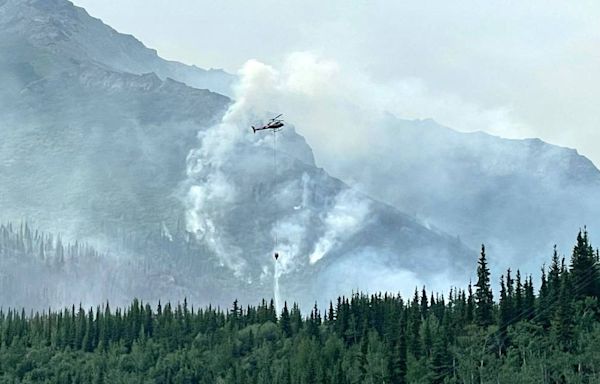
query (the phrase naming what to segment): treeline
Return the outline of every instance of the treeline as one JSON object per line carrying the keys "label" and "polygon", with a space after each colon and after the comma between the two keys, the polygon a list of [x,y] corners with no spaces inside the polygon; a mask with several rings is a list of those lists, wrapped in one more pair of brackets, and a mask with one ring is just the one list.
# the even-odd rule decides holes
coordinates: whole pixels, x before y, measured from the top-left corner
{"label": "treeline", "polygon": [[[85,296],[74,297],[75,291],[80,281],[87,280],[94,276],[108,283],[107,275],[111,272],[111,267],[107,262],[107,256],[99,252],[89,245],[84,243],[76,242],[71,243],[63,241],[60,235],[55,235],[31,229],[30,225],[26,223],[17,224],[8,223],[0,225],[0,302],[4,306],[21,306],[29,308],[47,308],[49,304],[54,305],[66,305],[76,300],[87,300]],[[83,291],[94,296],[104,297],[100,291],[101,287],[93,287],[88,284],[88,289]]]}
{"label": "treeline", "polygon": [[50,233],[44,233],[37,230],[33,231],[27,222],[16,225],[10,222],[5,224],[0,225],[0,260],[12,259],[19,262],[30,261],[37,261],[53,267],[59,268],[65,265],[66,260],[73,261],[78,261],[101,258],[103,256],[89,245],[77,242],[64,244],[60,236],[54,236]]}
{"label": "treeline", "polygon": [[392,383],[600,383],[600,260],[585,231],[579,234],[569,262],[559,257],[556,248],[549,267],[543,268],[540,284],[535,288],[532,277],[508,270],[501,278],[498,297],[494,300],[487,257],[483,246],[477,268],[477,281],[466,289],[452,289],[448,296],[428,293],[424,287],[408,298],[387,294],[366,295],[360,294],[339,298],[323,310],[315,306],[305,317],[297,305],[285,306],[278,315],[272,300],[256,306],[241,307],[236,300],[230,309],[211,308],[195,309],[186,303],[152,305],[135,300],[126,308],[112,309],[109,304],[89,309],[74,306],[59,312],[28,313],[11,309],[0,312],[0,382],[99,383]]}
{"label": "treeline", "polygon": [[[79,241],[68,242],[59,234],[39,231],[26,222],[16,223],[0,224],[0,305],[7,307],[22,307],[43,310],[49,307],[60,308],[76,303],[100,303],[110,299],[111,303],[122,306],[130,303],[132,297],[139,297],[156,302],[159,298],[176,299],[184,297],[195,303],[208,304],[207,298],[220,304],[231,302],[231,296],[221,297],[218,293],[223,291],[214,287],[225,284],[244,293],[240,280],[232,276],[212,258],[210,252],[179,225],[171,233],[164,224],[157,225],[156,230],[144,235],[126,233],[113,228],[109,235],[94,239],[95,244],[100,244],[111,251],[101,251],[87,243]],[[247,294],[256,297],[255,292]]]}

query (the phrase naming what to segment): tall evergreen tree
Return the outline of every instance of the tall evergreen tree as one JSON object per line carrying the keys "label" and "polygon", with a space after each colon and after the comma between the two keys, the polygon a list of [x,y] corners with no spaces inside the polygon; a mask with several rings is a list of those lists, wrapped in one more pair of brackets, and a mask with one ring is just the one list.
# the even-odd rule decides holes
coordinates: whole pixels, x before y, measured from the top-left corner
{"label": "tall evergreen tree", "polygon": [[527,278],[524,288],[524,316],[527,320],[531,320],[535,318],[536,314],[535,301],[535,296],[533,284],[531,275]]}
{"label": "tall evergreen tree", "polygon": [[327,323],[329,324],[333,324],[335,319],[335,312],[333,306],[332,301],[330,301],[329,306],[329,308],[327,316]]}
{"label": "tall evergreen tree", "polygon": [[468,324],[472,323],[474,318],[475,306],[475,300],[472,289],[472,284],[470,280],[468,287],[468,296],[466,302],[466,310],[465,319]]}
{"label": "tall evergreen tree", "polygon": [[501,283],[499,305],[499,341],[500,345],[499,347],[501,352],[504,351],[508,342],[507,339],[507,329],[511,322],[511,309],[507,297],[507,292],[506,287],[504,281],[504,274],[501,277]]}
{"label": "tall evergreen tree", "polygon": [[408,328],[409,329],[408,336],[409,334],[408,347],[409,351],[417,358],[421,357],[422,349],[420,332],[421,324],[421,315],[419,303],[419,298],[417,289],[415,289],[414,296],[409,309]]}
{"label": "tall evergreen tree", "polygon": [[428,313],[429,306],[425,287],[423,287],[421,294],[420,302],[420,306],[421,316],[424,320],[427,317]]}
{"label": "tall evergreen tree", "polygon": [[547,330],[550,325],[550,318],[549,313],[550,301],[548,285],[545,267],[541,267],[541,282],[539,291],[538,295],[538,299],[535,304],[536,306],[536,314],[537,322]]}
{"label": "tall evergreen tree", "polygon": [[484,327],[493,324],[493,296],[490,284],[490,272],[487,263],[484,244],[482,245],[481,253],[479,259],[477,272],[478,280],[476,284],[477,290],[475,293],[475,301],[476,305],[475,310],[475,320],[477,324]]}
{"label": "tall evergreen tree", "polygon": [[283,333],[286,337],[290,337],[292,333],[291,324],[290,314],[287,306],[287,302],[285,302],[284,305],[279,322],[280,327]]}
{"label": "tall evergreen tree", "polygon": [[516,281],[516,286],[514,300],[514,311],[515,321],[518,321],[522,319],[524,311],[524,293],[523,284],[521,278],[520,270],[517,268]]}
{"label": "tall evergreen tree", "polygon": [[560,282],[561,264],[558,255],[557,247],[558,246],[554,245],[553,254],[552,258],[551,265],[548,272],[548,291],[549,301],[552,305],[557,302],[560,290]]}
{"label": "tall evergreen tree", "polygon": [[505,306],[508,313],[508,318],[512,321],[516,320],[515,299],[515,292],[514,279],[512,278],[511,271],[508,267],[506,275],[506,287],[507,293],[506,302]]}
{"label": "tall evergreen tree", "polygon": [[573,250],[570,267],[571,283],[574,290],[574,294],[576,299],[582,298],[586,296],[596,296],[597,292],[597,285],[600,280],[596,256],[592,247],[589,242],[587,230],[585,228],[583,233],[580,231],[577,237],[577,243]]}

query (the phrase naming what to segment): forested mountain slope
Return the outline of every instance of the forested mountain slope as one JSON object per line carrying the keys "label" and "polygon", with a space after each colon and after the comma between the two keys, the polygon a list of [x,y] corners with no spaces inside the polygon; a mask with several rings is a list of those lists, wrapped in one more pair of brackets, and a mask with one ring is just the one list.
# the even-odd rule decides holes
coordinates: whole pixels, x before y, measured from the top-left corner
{"label": "forested mountain slope", "polygon": [[[197,161],[195,149],[204,144],[207,133],[226,136],[230,131],[217,125],[232,102],[228,97],[165,77],[165,63],[131,37],[122,36],[67,1],[6,0],[0,3],[0,131],[0,210],[3,220],[17,222],[24,219],[37,229],[61,235],[67,242],[86,241],[121,264],[148,265],[148,275],[136,275],[133,269],[121,269],[106,282],[115,284],[114,301],[135,295],[145,299],[181,297],[182,293],[198,303],[228,303],[243,288],[248,300],[273,295],[275,268],[273,261],[273,228],[281,232],[281,285],[281,297],[304,299],[309,306],[314,299],[349,291],[366,282],[396,291],[401,283],[411,285],[429,276],[464,271],[476,254],[455,238],[438,231],[431,231],[398,210],[351,190],[348,186],[315,166],[311,149],[290,125],[278,140],[278,171],[274,179],[272,139],[253,135],[246,120],[233,127],[239,139],[223,167],[223,177],[235,192],[236,200],[230,200],[224,189],[214,189],[212,205],[199,207],[194,213],[203,220],[211,219],[210,231],[201,231],[189,224],[188,192],[210,185],[212,175],[189,176]],[[216,140],[207,152],[220,150],[224,140]],[[221,162],[216,157],[203,159],[208,165]],[[365,278],[367,272],[371,276],[386,274],[386,279]],[[209,88],[208,79],[206,84],[193,83],[201,88]],[[158,276],[160,284],[146,276]],[[60,299],[49,304],[64,304]]]}

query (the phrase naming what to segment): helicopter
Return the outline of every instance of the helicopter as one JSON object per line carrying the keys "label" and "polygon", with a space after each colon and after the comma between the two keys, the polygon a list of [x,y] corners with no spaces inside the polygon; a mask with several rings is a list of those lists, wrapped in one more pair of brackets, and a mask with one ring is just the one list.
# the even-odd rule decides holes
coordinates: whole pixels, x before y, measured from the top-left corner
{"label": "helicopter", "polygon": [[283,114],[279,114],[279,115],[269,120],[267,124],[257,128],[253,126],[251,126],[255,134],[258,131],[264,130],[268,130],[269,129],[274,131],[275,132],[279,131],[284,125],[284,120],[280,119],[279,119],[282,115]]}

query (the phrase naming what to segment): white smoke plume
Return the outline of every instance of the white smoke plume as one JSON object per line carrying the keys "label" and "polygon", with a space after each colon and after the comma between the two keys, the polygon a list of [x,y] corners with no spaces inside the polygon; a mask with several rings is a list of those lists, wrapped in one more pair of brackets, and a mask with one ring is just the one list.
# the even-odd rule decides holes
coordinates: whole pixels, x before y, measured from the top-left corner
{"label": "white smoke plume", "polygon": [[[200,146],[188,156],[187,205],[187,227],[216,254],[222,265],[232,270],[236,277],[245,278],[253,274],[263,285],[273,278],[273,288],[278,308],[281,302],[279,278],[307,266],[319,264],[368,223],[370,211],[368,200],[354,190],[340,190],[337,196],[329,196],[326,205],[316,205],[310,200],[317,181],[307,172],[298,180],[260,180],[268,189],[257,192],[260,200],[267,198],[272,202],[271,221],[257,227],[265,237],[270,233],[273,245],[269,247],[267,238],[248,251],[246,241],[225,225],[232,220],[230,214],[237,206],[254,202],[247,200],[248,185],[241,185],[239,179],[254,171],[250,165],[239,164],[245,157],[238,155],[242,149],[272,150],[273,140],[272,134],[252,134],[249,127],[283,112],[283,118],[303,135],[314,152],[316,164],[360,190],[379,198],[386,195],[384,186],[369,184],[373,164],[391,164],[394,157],[393,139],[396,135],[396,128],[388,124],[390,114],[410,118],[420,118],[426,108],[442,121],[471,129],[476,125],[482,129],[497,125],[515,126],[507,110],[484,110],[449,96],[435,94],[416,79],[393,84],[378,84],[360,72],[340,66],[337,62],[321,58],[309,51],[290,54],[277,68],[254,60],[248,61],[239,72],[239,83],[234,93],[234,101],[220,123],[199,133]],[[264,156],[259,159],[263,170],[272,164]],[[282,256],[272,265],[273,253],[278,253]],[[403,150],[419,152],[420,148],[404,148]],[[264,179],[268,173],[251,175]]]}
{"label": "white smoke plume", "polygon": [[[325,105],[317,107],[322,97],[318,93],[324,79],[337,69],[330,63],[312,63],[315,65],[300,65],[313,57],[309,55],[294,55],[281,71],[254,60],[247,62],[239,73],[240,81],[235,91],[235,100],[219,124],[198,133],[200,146],[190,152],[187,161],[186,223],[188,231],[192,232],[218,257],[221,264],[231,269],[237,277],[245,277],[248,271],[248,263],[240,246],[235,246],[234,233],[229,233],[222,226],[231,207],[239,203],[241,198],[235,177],[227,172],[242,144],[270,148],[273,144],[271,135],[252,135],[248,128],[258,116],[265,116],[273,111],[283,112],[287,121],[293,124],[305,114],[323,115]],[[268,192],[271,199],[281,204],[291,204],[292,210],[275,220],[271,225],[271,234],[275,240],[271,255],[277,252],[286,256],[280,258],[274,271],[276,297],[278,289],[278,279],[283,275],[321,259],[333,248],[360,229],[369,211],[367,200],[353,191],[343,189],[324,212],[315,212],[309,200],[310,190],[314,185],[309,174],[304,173],[300,180],[276,183],[277,189]],[[313,216],[318,216],[322,224],[317,239],[307,234]],[[261,279],[265,279],[264,264]]]}
{"label": "white smoke plume", "polygon": [[337,194],[335,204],[331,210],[327,213],[323,219],[327,229],[322,237],[318,240],[312,253],[309,257],[310,264],[314,264],[323,258],[331,248],[335,246],[340,242],[350,237],[362,226],[369,212],[369,202],[359,195],[353,190],[345,190]]}
{"label": "white smoke plume", "polygon": [[239,86],[237,95],[238,99],[227,111],[219,124],[198,133],[200,147],[191,151],[187,159],[187,175],[190,186],[185,199],[186,209],[186,224],[187,230],[193,233],[209,247],[217,256],[221,264],[233,270],[236,276],[241,277],[245,271],[246,263],[242,256],[242,250],[230,243],[228,236],[215,222],[222,218],[228,206],[236,201],[236,192],[235,183],[229,180],[222,168],[230,153],[243,138],[243,123],[246,119],[246,93],[251,93],[252,84],[242,82]]}
{"label": "white smoke plume", "polygon": [[[359,70],[319,56],[310,52],[297,52],[287,55],[278,69],[251,60],[245,67],[245,73],[261,71],[257,82],[252,81],[252,97],[246,101],[258,110],[284,113],[284,118],[293,123],[308,142],[314,151],[317,164],[335,176],[350,181],[353,170],[360,167],[364,159],[372,159],[394,134],[384,122],[388,114],[410,119],[428,118],[432,117],[448,126],[467,131],[483,130],[509,136],[516,131],[525,129],[522,125],[512,119],[510,109],[506,107],[487,109],[468,103],[454,95],[442,94],[431,89],[419,79],[407,78],[397,82],[384,84],[376,82]],[[248,79],[242,79],[242,84],[249,86]]]}

